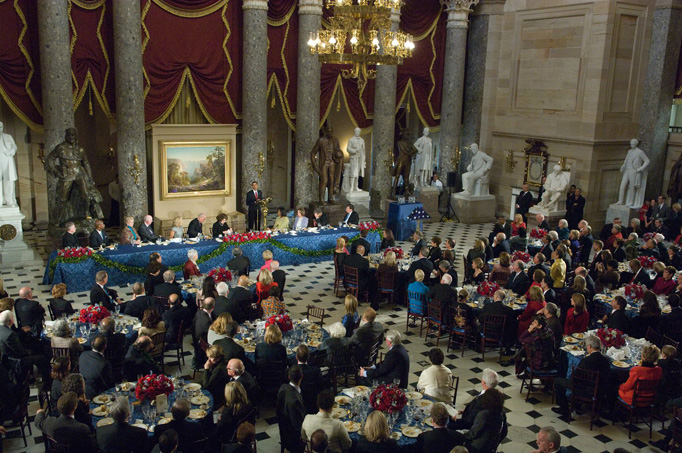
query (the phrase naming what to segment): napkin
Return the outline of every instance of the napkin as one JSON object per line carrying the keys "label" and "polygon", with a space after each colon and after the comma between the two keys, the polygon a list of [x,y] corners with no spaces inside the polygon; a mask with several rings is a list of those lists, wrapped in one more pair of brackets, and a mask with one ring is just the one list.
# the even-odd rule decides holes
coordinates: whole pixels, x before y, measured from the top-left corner
{"label": "napkin", "polygon": [[340,392],[342,393],[352,398],[353,398],[359,395],[360,393],[355,390],[357,389],[351,388],[347,388],[345,389],[344,389]]}
{"label": "napkin", "polygon": [[648,345],[652,344],[649,342],[644,338],[641,338],[637,339],[633,339],[629,342],[633,345],[637,346],[641,346],[643,347],[647,345]]}
{"label": "napkin", "polygon": [[564,347],[561,348],[561,349],[573,355],[574,356],[580,356],[585,355],[585,351],[581,349],[579,350],[571,350]]}
{"label": "napkin", "polygon": [[614,347],[610,347],[607,351],[607,355],[615,360],[624,361],[625,361],[626,356],[625,351],[621,349],[617,349]]}

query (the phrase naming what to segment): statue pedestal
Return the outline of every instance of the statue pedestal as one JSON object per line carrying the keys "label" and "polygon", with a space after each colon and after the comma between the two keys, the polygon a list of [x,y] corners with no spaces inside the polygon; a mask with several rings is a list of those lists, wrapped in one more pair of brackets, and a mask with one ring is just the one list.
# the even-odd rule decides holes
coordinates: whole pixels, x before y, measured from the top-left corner
{"label": "statue pedestal", "polygon": [[440,192],[436,187],[423,186],[415,189],[415,194],[416,200],[423,204],[424,210],[432,217],[423,221],[426,223],[438,222],[440,220],[439,209],[439,198]]}
{"label": "statue pedestal", "polygon": [[535,218],[535,214],[541,214],[545,216],[545,220],[549,223],[552,228],[556,228],[555,227],[560,219],[565,218],[566,210],[561,210],[551,211],[542,207],[534,206],[529,209],[527,217],[527,229],[537,228],[538,224]]}
{"label": "statue pedestal", "polygon": [[469,224],[485,223],[494,221],[496,208],[496,198],[492,195],[465,195],[462,193],[452,194],[452,203],[462,223]]}
{"label": "statue pedestal", "polygon": [[11,263],[15,263],[35,260],[36,256],[33,250],[24,242],[23,237],[22,221],[25,217],[20,211],[19,207],[0,207],[0,263],[4,264]]}
{"label": "statue pedestal", "polygon": [[369,192],[364,191],[360,190],[360,191],[347,192],[341,191],[341,198],[351,204],[355,205],[356,211],[360,207],[365,207],[364,211],[369,212],[370,198]]}
{"label": "statue pedestal", "polygon": [[635,208],[631,208],[624,204],[621,205],[614,203],[609,205],[606,216],[605,223],[612,223],[614,218],[620,218],[623,225],[629,225],[632,218],[639,218],[639,207]]}

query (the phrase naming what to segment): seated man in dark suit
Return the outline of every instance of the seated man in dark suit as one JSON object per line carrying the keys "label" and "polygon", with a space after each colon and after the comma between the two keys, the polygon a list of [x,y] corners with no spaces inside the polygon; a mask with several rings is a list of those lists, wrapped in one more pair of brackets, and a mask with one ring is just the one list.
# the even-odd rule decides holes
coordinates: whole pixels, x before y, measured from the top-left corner
{"label": "seated man in dark suit", "polygon": [[176,294],[180,302],[182,302],[183,298],[181,289],[180,285],[176,283],[175,278],[175,272],[171,270],[166,270],[163,274],[164,283],[159,284],[155,285],[154,290],[153,296],[163,298],[169,298],[171,294]]}
{"label": "seated man in dark suit", "polygon": [[39,409],[36,414],[35,419],[35,426],[46,435],[58,442],[69,446],[69,451],[76,453],[87,453],[98,451],[97,444],[88,426],[75,420],[73,416],[78,404],[78,398],[74,392],[68,392],[61,396],[57,403],[58,410],[60,414],[58,417],[48,417],[43,408]]}
{"label": "seated man in dark suit", "polygon": [[285,300],[283,295],[286,282],[286,273],[280,269],[280,262],[273,260],[271,263],[271,270],[274,282],[276,282],[280,290],[280,300]]}
{"label": "seated man in dark suit", "polygon": [[184,326],[189,326],[192,318],[189,309],[181,305],[181,301],[176,294],[171,294],[168,299],[170,307],[165,311],[162,316],[166,329],[166,333],[165,340],[167,344],[176,345],[180,327],[180,325],[184,320]]}
{"label": "seated man in dark suit", "polygon": [[540,286],[543,292],[543,295],[546,303],[552,302],[553,303],[557,303],[558,298],[556,292],[553,288],[554,283],[554,279],[550,276],[546,275],[544,279],[540,282]]}
{"label": "seated man in dark suit", "polygon": [[225,332],[226,337],[215,341],[212,345],[217,346],[221,346],[223,349],[223,355],[226,362],[228,362],[233,359],[238,359],[248,366],[254,364],[246,357],[244,348],[235,342],[233,338],[238,333],[239,325],[234,321],[226,323]]}
{"label": "seated man in dark suit", "polygon": [[376,311],[371,308],[367,308],[363,314],[362,320],[363,324],[355,330],[350,340],[349,344],[358,346],[356,349],[357,357],[356,357],[358,364],[362,366],[367,363],[368,357],[373,345],[381,342],[384,334],[384,329],[380,322],[375,322],[376,316]]}
{"label": "seated man in dark suit", "polygon": [[62,248],[73,247],[78,247],[80,246],[77,238],[75,234],[76,230],[76,225],[72,222],[68,222],[64,225],[66,230],[62,238],[61,244]]}
{"label": "seated man in dark suit", "polygon": [[248,288],[248,276],[244,275],[239,278],[237,286],[230,291],[227,297],[228,301],[227,310],[232,316],[233,320],[240,324],[247,320],[250,312],[251,305],[253,302],[254,295]]}
{"label": "seated man in dark suit", "polygon": [[247,394],[249,401],[256,405],[260,398],[260,389],[252,374],[245,369],[245,362],[239,359],[234,358],[229,361],[227,367],[228,377],[229,375],[232,381],[238,381],[244,388]]}
{"label": "seated man in dark suit", "polygon": [[510,274],[508,282],[505,288],[512,291],[519,296],[524,295],[530,285],[530,281],[527,275],[524,271],[524,264],[522,260],[518,260],[512,263],[512,271]]}
{"label": "seated man in dark suit", "polygon": [[227,266],[232,272],[236,272],[238,276],[248,275],[250,271],[250,262],[249,258],[243,255],[243,251],[241,247],[235,246],[232,251],[233,258],[227,262]]}
{"label": "seated man in dark suit", "polygon": [[106,271],[98,271],[96,275],[96,284],[91,288],[89,300],[91,305],[95,305],[99,304],[107,308],[110,312],[114,311],[115,306],[123,302],[115,290],[106,287],[108,280],[108,275]]}
{"label": "seated man in dark suit", "polygon": [[643,246],[639,248],[640,255],[653,257],[658,260],[660,259],[660,253],[654,239],[648,239]]}
{"label": "seated man in dark suit", "polygon": [[457,298],[457,292],[451,285],[452,277],[448,274],[444,274],[441,278],[440,282],[432,287],[427,294],[428,299],[439,303],[442,309],[444,309],[452,305]]}
{"label": "seated man in dark suit", "polygon": [[91,399],[95,396],[113,387],[115,382],[111,364],[104,356],[104,352],[107,347],[107,339],[102,335],[96,337],[92,343],[92,350],[81,353],[79,360],[79,370],[85,381],[85,393],[87,398]]}
{"label": "seated man in dark suit", "polygon": [[39,338],[42,331],[42,325],[45,315],[45,310],[38,301],[34,300],[32,290],[30,287],[22,287],[19,292],[20,297],[16,299],[14,307],[16,314],[19,328],[24,328],[28,327],[32,336],[35,338]]}
{"label": "seated man in dark suit", "polygon": [[680,308],[680,294],[674,293],[669,295],[667,299],[671,309],[670,313],[661,317],[659,330],[662,335],[666,335],[676,341],[682,340],[678,333],[682,331],[682,308]]}
{"label": "seated man in dark suit", "polygon": [[466,405],[464,410],[460,410],[456,419],[449,420],[448,427],[451,429],[458,430],[471,429],[475,419],[478,414],[482,409],[481,400],[481,396],[489,389],[496,388],[499,382],[499,376],[495,371],[489,368],[483,370],[481,377],[481,386],[482,390],[479,394],[475,396],[473,400]]}
{"label": "seated man in dark suit", "polygon": [[353,242],[351,250],[351,254],[355,254],[358,246],[362,245],[364,247],[364,251],[363,256],[367,256],[370,253],[371,247],[370,243],[366,239],[368,236],[369,230],[364,229],[360,233],[360,237]]}
{"label": "seated man in dark suit", "polygon": [[498,258],[501,253],[504,252],[510,253],[510,246],[505,234],[503,233],[498,233],[496,236],[492,245],[493,253],[493,258]]}
{"label": "seated man in dark suit", "polygon": [[427,258],[428,254],[428,250],[426,247],[422,247],[419,252],[418,256],[418,260],[414,261],[406,272],[401,272],[402,279],[400,280],[406,281],[407,284],[415,282],[414,272],[415,273],[417,269],[421,269],[423,271],[426,278],[431,275],[433,268],[433,263]]}
{"label": "seated man in dark suit", "polygon": [[403,389],[407,389],[410,362],[407,350],[402,344],[400,333],[396,330],[388,330],[385,338],[387,346],[389,350],[380,364],[372,366],[368,368],[360,367],[359,376],[365,377],[370,380],[376,379],[381,383],[392,383],[395,378],[400,380],[399,387]]}
{"label": "seated man in dark suit", "polygon": [[139,375],[157,374],[160,371],[158,365],[149,353],[154,346],[149,336],[144,335],[139,337],[129,348],[124,359],[124,376],[127,381],[135,381]]}
{"label": "seated man in dark suit", "polygon": [[447,427],[449,419],[448,411],[443,403],[436,403],[431,406],[430,414],[434,425],[433,430],[422,432],[417,438],[417,447],[416,451],[434,453],[448,453],[457,445],[460,438],[455,431]]}
{"label": "seated man in dark suit", "polygon": [[206,361],[206,357],[205,353],[200,346],[200,340],[207,341],[208,331],[214,319],[212,315],[215,306],[215,302],[213,298],[207,296],[204,300],[202,309],[197,311],[194,317],[191,328],[195,354],[193,360],[195,366],[200,366]]}
{"label": "seated man in dark suit", "polygon": [[615,296],[610,303],[613,311],[609,314],[604,316],[603,323],[610,328],[617,329],[624,333],[630,333],[629,324],[629,318],[626,316],[625,309],[627,305],[627,301],[621,296]]}
{"label": "seated man in dark suit", "polygon": [[352,225],[356,225],[359,224],[359,217],[358,213],[354,211],[354,205],[349,203],[346,207],[346,215],[342,221],[344,226]]}
{"label": "seated man in dark suit", "polygon": [[21,341],[18,333],[13,330],[14,322],[14,316],[11,310],[5,310],[0,315],[0,357],[15,359],[20,361],[24,367],[36,365],[43,380],[43,388],[50,389],[51,384],[49,359],[43,354],[38,353],[42,351],[32,351],[24,347]]}
{"label": "seated man in dark suit", "polygon": [[154,437],[154,441],[158,442],[163,434],[169,430],[173,430],[177,432],[178,438],[178,450],[189,452],[193,450],[189,447],[191,443],[206,437],[203,432],[202,425],[198,423],[194,423],[186,420],[190,413],[191,406],[189,401],[183,398],[175,400],[170,410],[173,419],[168,423],[163,425],[159,425],[155,428]]}
{"label": "seated man in dark suit", "polygon": [[508,222],[505,216],[497,216],[497,222],[493,225],[493,230],[488,237],[489,242],[493,242],[498,233],[502,232],[507,237],[511,237],[512,231],[512,227],[511,222]]}
{"label": "seated man in dark suit", "polygon": [[364,257],[365,249],[363,245],[358,245],[355,253],[348,256],[344,259],[344,268],[352,268],[357,270],[358,276],[358,294],[360,295],[367,291],[369,292],[369,298],[373,307],[378,309],[378,304],[376,296],[378,285],[374,273],[370,271],[369,265],[369,261]]}
{"label": "seated man in dark suit", "polygon": [[108,245],[108,239],[107,235],[105,231],[105,223],[101,220],[96,220],[94,224],[95,228],[89,236],[89,247],[96,249],[100,247]]}
{"label": "seated man in dark suit", "polygon": [[292,453],[303,453],[305,445],[301,439],[301,432],[303,421],[306,415],[304,402],[299,389],[303,375],[301,369],[297,365],[291,367],[288,372],[289,382],[281,385],[277,395],[276,404],[276,412],[282,448],[285,448]]}
{"label": "seated man in dark suit", "polygon": [[144,285],[140,282],[134,283],[132,288],[133,292],[133,299],[130,301],[125,303],[124,308],[124,314],[135,317],[142,320],[143,316],[145,310],[156,305],[155,300],[151,297],[146,295],[145,292]]}
{"label": "seated man in dark suit", "polygon": [[624,284],[632,283],[642,285],[650,290],[653,286],[653,281],[642,267],[640,261],[636,259],[632,259],[629,263],[630,268],[633,274],[631,276],[631,280],[623,283]]}
{"label": "seated man in dark suit", "polygon": [[329,218],[327,214],[323,212],[323,211],[319,206],[313,210],[314,216],[312,222],[312,227],[321,227],[329,225]]}
{"label": "seated man in dark suit", "polygon": [[123,358],[127,350],[128,345],[126,336],[122,333],[115,331],[116,321],[111,316],[100,321],[99,326],[99,332],[94,332],[90,335],[89,339],[91,343],[94,341],[97,336],[104,336],[107,341],[108,356],[114,356],[118,358]]}
{"label": "seated man in dark suit", "polygon": [[229,312],[228,309],[229,302],[227,297],[229,293],[229,285],[225,282],[220,282],[216,284],[216,289],[218,296],[215,300],[215,308],[213,314],[214,318],[218,318],[222,313]]}
{"label": "seated man in dark suit", "polygon": [[199,213],[196,218],[192,220],[188,226],[187,234],[189,238],[196,238],[203,230],[203,224],[207,217],[204,213]]}
{"label": "seated man in dark suit", "polygon": [[[609,359],[600,353],[602,344],[599,338],[594,335],[590,335],[585,340],[587,355],[580,360],[578,368],[590,371],[599,371],[598,382],[598,395],[604,395],[607,384],[611,366]],[[568,399],[566,395],[566,390],[572,387],[570,379],[562,378],[555,378],[554,382],[556,399],[559,406],[551,409],[557,414],[570,416],[569,412]]]}
{"label": "seated man in dark suit", "polygon": [[129,425],[130,413],[130,405],[127,397],[117,397],[109,407],[108,416],[114,420],[115,423],[97,428],[97,442],[100,448],[105,452],[121,451],[137,453],[145,453],[149,451],[147,432],[142,428]]}
{"label": "seated man in dark suit", "polygon": [[153,217],[150,215],[145,215],[142,222],[138,228],[138,232],[142,241],[150,243],[164,238],[162,238],[154,232],[152,225],[153,221]]}
{"label": "seated man in dark suit", "polygon": [[453,288],[458,286],[458,277],[457,273],[455,269],[447,259],[443,259],[438,262],[435,275],[434,277],[433,272],[431,278],[429,279],[430,285],[438,284],[442,280],[443,275],[448,274],[451,278],[451,285]]}
{"label": "seated man in dark suit", "polygon": [[296,357],[297,365],[302,369],[303,377],[300,387],[307,414],[313,414],[317,413],[317,396],[325,387],[322,382],[321,370],[320,367],[306,364],[310,357],[310,352],[308,347],[305,343],[301,343],[296,349]]}
{"label": "seated man in dark suit", "polygon": [[486,315],[500,315],[505,316],[505,330],[503,334],[503,342],[506,349],[506,355],[511,355],[510,347],[515,342],[516,320],[512,308],[503,304],[506,294],[504,290],[497,290],[493,296],[493,302],[486,303],[479,313],[479,320],[482,332]]}

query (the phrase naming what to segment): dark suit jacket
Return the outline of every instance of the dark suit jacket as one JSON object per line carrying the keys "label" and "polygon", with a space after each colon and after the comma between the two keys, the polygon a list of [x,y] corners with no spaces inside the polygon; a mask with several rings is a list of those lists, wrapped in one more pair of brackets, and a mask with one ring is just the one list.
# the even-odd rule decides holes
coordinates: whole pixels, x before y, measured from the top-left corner
{"label": "dark suit jacket", "polygon": [[357,254],[351,254],[344,259],[344,266],[354,268],[358,270],[358,276],[360,289],[361,293],[367,286],[370,276],[369,261],[361,256]]}
{"label": "dark suit jacket", "polygon": [[155,306],[156,302],[153,297],[145,295],[141,295],[132,300],[127,302],[123,305],[125,314],[139,318],[141,320],[146,309]]}
{"label": "dark suit jacket", "polygon": [[384,332],[384,328],[381,323],[375,321],[373,322],[364,324],[355,330],[350,340],[350,345],[356,345],[356,356],[361,366],[366,365],[367,358],[373,345],[378,342],[382,341]]}
{"label": "dark suit jacket", "polygon": [[240,359],[246,365],[247,362],[251,362],[246,357],[244,348],[240,345],[235,342],[232,338],[227,337],[216,341],[212,344],[216,346],[220,346],[223,348],[224,356],[227,363],[232,359]]}
{"label": "dark suit jacket", "polygon": [[91,399],[95,396],[111,388],[115,383],[111,364],[100,354],[92,350],[81,353],[79,360],[79,372],[83,375],[85,382],[85,391],[87,399]]}
{"label": "dark suit jacket", "polygon": [[35,425],[47,435],[61,443],[69,444],[72,452],[77,453],[83,452],[86,453],[97,451],[97,444],[88,427],[72,418],[62,415],[58,417],[47,417],[44,411],[36,414],[35,419]]}
{"label": "dark suit jacket", "polygon": [[77,238],[75,234],[73,234],[66,232],[62,237],[62,248],[73,247],[78,247],[80,246]]}
{"label": "dark suit jacket", "polygon": [[408,283],[411,283],[415,281],[414,275],[417,269],[420,269],[424,272],[425,280],[429,277],[433,269],[433,263],[426,258],[421,258],[411,264],[408,270],[405,275],[408,279]]}
{"label": "dark suit jacket", "polygon": [[287,353],[286,348],[281,343],[271,344],[263,342],[256,345],[255,356],[256,360],[277,361],[283,362],[286,367],[287,361]]}
{"label": "dark suit jacket", "polygon": [[135,381],[139,375],[158,374],[158,366],[149,354],[144,353],[135,349],[134,345],[131,345],[126,354],[124,362],[124,375],[126,380]]}
{"label": "dark suit jacket", "polygon": [[550,259],[551,255],[554,250],[553,246],[549,243],[547,244],[543,244],[541,248],[537,253],[541,253],[546,257],[544,258]]}
{"label": "dark suit jacket", "polygon": [[45,314],[45,310],[38,301],[20,298],[15,301],[15,310],[17,317],[19,327],[31,327],[31,334],[36,337],[40,336],[42,329],[42,324]]}
{"label": "dark suit jacket", "polygon": [[108,238],[104,229],[101,231],[102,235],[97,230],[93,230],[89,236],[89,246],[93,248],[98,248],[101,246],[106,246],[108,243]]}
{"label": "dark suit jacket", "polygon": [[511,222],[507,221],[502,225],[497,222],[494,224],[492,233],[489,236],[489,242],[493,243],[492,242],[494,238],[498,233],[503,232],[507,238],[511,238],[512,229]]}
{"label": "dark suit jacket", "polygon": [[505,305],[501,302],[491,302],[484,305],[479,314],[479,320],[481,324],[481,331],[483,328],[483,324],[485,315],[502,315],[506,316],[505,329],[505,339],[509,341],[514,337],[515,329],[513,318],[513,312],[512,308]]}
{"label": "dark suit jacket", "polygon": [[209,328],[213,321],[213,317],[203,310],[198,310],[194,317],[192,328],[192,334],[194,342],[198,345],[199,339],[206,341]]}
{"label": "dark suit jacket", "polygon": [[110,311],[114,311],[115,306],[114,302],[118,296],[117,292],[114,290],[106,287],[106,292],[99,284],[95,284],[91,289],[90,294],[90,304],[94,305],[97,304],[101,304]]}
{"label": "dark suit jacket", "polygon": [[440,302],[441,307],[445,307],[450,305],[456,300],[457,296],[456,290],[452,286],[439,283],[431,288],[427,294],[427,298],[436,301]]}
{"label": "dark suit jacket", "polygon": [[667,335],[677,341],[678,341],[682,338],[675,338],[679,336],[674,333],[680,330],[678,326],[682,323],[682,308],[678,307],[672,309],[670,313],[666,315],[661,317],[660,326],[660,333],[663,335]]}
{"label": "dark suit jacket", "polygon": [[541,224],[538,225],[538,228],[547,230],[548,232],[550,229],[550,227],[548,222],[546,221],[548,220],[543,220]]}
{"label": "dark suit jacket", "polygon": [[[256,203],[257,200],[254,194],[253,189],[249,189],[246,194],[246,203],[249,208],[256,207],[257,209],[258,205]],[[262,200],[263,199],[263,195],[262,190],[259,189],[257,192],[258,192],[258,200]]]}
{"label": "dark suit jacket", "polygon": [[144,222],[139,225],[138,230],[140,237],[143,242],[154,242],[161,237],[156,235],[153,230],[151,226],[147,226]]}
{"label": "dark suit jacket", "polygon": [[416,451],[420,452],[437,453],[449,453],[454,447],[460,444],[461,436],[453,430],[446,427],[447,428],[438,428],[421,433],[417,438],[417,447]]}
{"label": "dark suit jacket", "polygon": [[482,409],[482,394],[478,394],[470,403],[466,405],[462,414],[461,418],[455,421],[450,421],[447,426],[451,429],[470,429],[473,425],[475,419],[478,414]]}
{"label": "dark suit jacket", "polygon": [[366,256],[370,253],[371,247],[369,242],[363,238],[358,238],[357,240],[353,242],[351,250],[351,255],[355,255],[356,254],[356,250],[358,245],[363,245],[365,252],[362,256]]}
{"label": "dark suit jacket", "polygon": [[196,238],[199,233],[202,233],[202,223],[196,218],[190,222],[190,223],[188,227],[187,234],[189,238]]}
{"label": "dark suit jacket", "polygon": [[653,287],[653,281],[649,276],[644,269],[640,269],[634,278],[634,282],[633,280],[632,283],[643,285],[649,289]]}
{"label": "dark suit jacket", "polygon": [[149,451],[147,432],[141,428],[132,426],[127,423],[122,423],[114,422],[113,424],[101,427],[97,429],[97,442],[101,450],[105,453],[115,453],[124,452],[144,453]]}
{"label": "dark suit jacket", "polygon": [[525,216],[530,208],[533,202],[533,197],[531,193],[522,191],[517,197],[516,202],[519,206],[516,210],[516,213],[521,214]]}
{"label": "dark suit jacket", "polygon": [[539,269],[546,273],[545,274],[545,275],[549,275],[549,267],[548,267],[543,264],[533,264],[528,270],[527,275],[529,279],[533,279],[532,278],[534,274],[535,270]]}
{"label": "dark suit jacket", "polygon": [[[350,214],[350,216],[347,212],[344,216],[344,223],[347,224],[357,225],[359,222],[359,215],[357,212],[353,211]],[[346,220],[346,217],[348,217],[348,220]]]}
{"label": "dark suit jacket", "polygon": [[218,296],[215,300],[215,307],[213,312],[212,315],[216,318],[221,314],[227,312],[228,312],[228,298],[224,296]]}
{"label": "dark suit jacket", "polygon": [[284,300],[283,294],[286,282],[286,274],[283,270],[279,269],[275,270],[277,271],[272,272],[273,280],[273,281],[277,283],[277,285],[280,289],[280,300]]}
{"label": "dark suit jacket", "polygon": [[625,333],[629,333],[629,321],[624,310],[614,310],[608,315],[606,323],[609,328],[614,328],[619,330]]}
{"label": "dark suit jacket", "polygon": [[550,302],[557,304],[557,297],[556,293],[553,288],[549,288],[545,293],[544,291],[545,302],[549,303]]}
{"label": "dark suit jacket", "polygon": [[605,391],[610,371],[611,364],[608,358],[607,358],[599,352],[595,352],[584,357],[580,360],[578,367],[590,371],[599,371],[599,380],[598,385],[600,395]]}
{"label": "dark suit jacket", "polygon": [[229,382],[230,378],[227,373],[227,361],[224,359],[218,362],[209,370],[204,369],[204,373],[202,385],[204,388],[210,392],[214,399],[213,408],[217,410],[225,404],[225,397],[224,395],[225,385]]}
{"label": "dark suit jacket", "polygon": [[320,227],[329,225],[329,219],[327,214],[323,212],[318,220],[313,214],[312,220],[311,218],[312,223],[311,226],[316,227]]}
{"label": "dark suit jacket", "polygon": [[500,243],[492,247],[493,251],[493,258],[497,258],[503,252],[511,253],[510,252],[510,248],[509,241],[505,240]]}
{"label": "dark suit jacket", "polygon": [[107,351],[110,353],[115,354],[119,357],[123,358],[127,350],[128,345],[126,336],[121,333],[115,333],[108,332],[104,333],[96,332],[92,332],[89,337],[89,342],[92,343],[97,336],[102,335],[106,336],[107,342]]}
{"label": "dark suit jacket", "polygon": [[241,383],[246,391],[248,398],[250,402],[258,402],[260,394],[260,389],[256,381],[253,376],[249,371],[245,371],[237,380],[237,382]]}
{"label": "dark suit jacket", "polygon": [[417,242],[416,242],[411,252],[411,256],[417,257],[419,254],[421,249],[425,247],[428,249],[428,247],[425,240],[421,239]]}
{"label": "dark suit jacket", "polygon": [[249,308],[253,300],[253,294],[248,289],[238,286],[231,290],[227,297],[228,301],[227,310],[232,316],[233,320],[241,324],[248,318]]}
{"label": "dark suit jacket", "polygon": [[189,445],[193,442],[202,439],[206,437],[201,424],[185,420],[176,420],[174,419],[165,425],[157,425],[154,432],[154,443],[157,443],[163,433],[171,428],[178,433],[178,451],[190,452],[192,451]]}
{"label": "dark suit jacket", "polygon": [[439,248],[441,247],[431,247],[427,258],[428,259],[435,265],[442,257],[442,249]]}
{"label": "dark suit jacket", "polygon": [[227,234],[227,232],[230,228],[227,222],[226,221],[223,225],[218,221],[216,221],[212,226],[212,236],[215,238],[223,234]]}
{"label": "dark suit jacket", "polygon": [[317,396],[324,388],[321,375],[321,369],[318,367],[305,364],[299,364],[300,367],[303,373],[303,378],[300,387],[307,414],[314,414],[318,412],[317,400]]}
{"label": "dark suit jacket", "polygon": [[585,264],[588,262],[589,256],[591,252],[593,243],[593,239],[592,235],[588,234],[579,238],[580,249],[579,254],[579,259],[581,263]]}
{"label": "dark suit jacket", "polygon": [[23,346],[17,333],[7,326],[0,326],[0,352],[4,358],[6,356],[17,359],[28,356],[31,353]]}
{"label": "dark suit jacket", "polygon": [[306,414],[304,402],[301,394],[289,383],[286,383],[281,385],[277,395],[276,406],[276,412],[279,425],[280,437],[282,446],[293,452],[298,452],[303,450],[301,443],[301,429],[303,420]]}
{"label": "dark suit jacket", "polygon": [[246,275],[248,276],[250,269],[250,261],[248,257],[241,255],[243,256],[236,257],[227,262],[227,266],[231,271],[236,272],[239,276]]}
{"label": "dark suit jacket", "polygon": [[176,304],[164,312],[162,316],[166,329],[165,339],[167,343],[175,344],[180,326],[180,324],[184,319],[185,323],[185,327],[189,327],[191,313],[188,308]]}
{"label": "dark suit jacket", "polygon": [[367,377],[370,379],[376,379],[383,383],[392,383],[394,378],[400,379],[400,388],[407,389],[410,362],[407,350],[401,343],[392,347],[384,357],[384,360],[376,366],[376,369],[367,369]]}
{"label": "dark suit jacket", "polygon": [[530,285],[530,281],[528,277],[525,272],[522,271],[517,274],[516,272],[511,272],[509,278],[508,282],[505,288],[511,290],[519,296],[525,294],[525,293]]}
{"label": "dark suit jacket", "polygon": [[180,286],[176,283],[171,283],[165,282],[160,284],[159,284],[154,287],[154,296],[168,299],[171,294],[178,294],[178,299],[181,303],[183,300],[182,292]]}

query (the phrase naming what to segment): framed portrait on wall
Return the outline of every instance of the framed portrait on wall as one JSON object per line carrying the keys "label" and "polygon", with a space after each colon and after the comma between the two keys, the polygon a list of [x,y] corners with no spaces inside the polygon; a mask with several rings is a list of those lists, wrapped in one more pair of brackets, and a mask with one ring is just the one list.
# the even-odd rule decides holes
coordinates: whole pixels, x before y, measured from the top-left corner
{"label": "framed portrait on wall", "polygon": [[232,183],[230,179],[231,172],[230,165],[231,141],[206,141],[176,142],[160,142],[160,172],[161,198],[165,200],[169,199],[205,196],[230,196]]}
{"label": "framed portrait on wall", "polygon": [[526,164],[524,178],[524,184],[537,187],[541,186],[543,178],[547,175],[547,167],[548,157],[547,148],[543,142],[535,139],[527,139],[528,146],[524,149]]}

